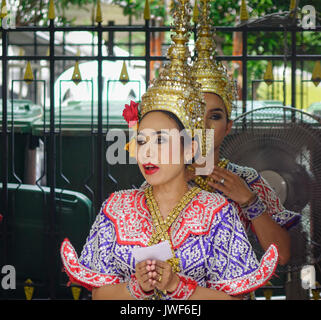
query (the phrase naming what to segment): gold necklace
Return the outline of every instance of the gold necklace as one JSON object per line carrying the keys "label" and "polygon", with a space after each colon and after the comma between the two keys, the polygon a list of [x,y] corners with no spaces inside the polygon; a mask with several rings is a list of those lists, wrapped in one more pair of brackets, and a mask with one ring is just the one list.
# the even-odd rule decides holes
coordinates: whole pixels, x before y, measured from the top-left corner
{"label": "gold necklace", "polygon": [[173,257],[167,261],[171,264],[173,272],[179,272],[179,260],[176,256],[173,248],[169,233],[169,229],[178,216],[187,205],[201,190],[199,187],[194,187],[184,194],[182,198],[179,202],[169,214],[165,220],[162,217],[158,206],[156,200],[153,195],[152,186],[150,186],[145,189],[146,202],[153,219],[154,231],[148,244],[150,246],[159,242],[162,241],[168,240],[171,245],[171,249],[173,254]]}
{"label": "gold necklace", "polygon": [[[208,181],[213,182],[213,178],[209,176],[208,175],[205,179],[201,176],[196,176],[193,180],[200,188],[209,192],[213,192],[215,190],[210,186],[208,185]],[[229,160],[227,159],[221,159],[218,163],[218,167],[222,168],[226,168],[227,164],[228,166]],[[195,168],[192,166],[188,166],[187,169],[195,173]]]}

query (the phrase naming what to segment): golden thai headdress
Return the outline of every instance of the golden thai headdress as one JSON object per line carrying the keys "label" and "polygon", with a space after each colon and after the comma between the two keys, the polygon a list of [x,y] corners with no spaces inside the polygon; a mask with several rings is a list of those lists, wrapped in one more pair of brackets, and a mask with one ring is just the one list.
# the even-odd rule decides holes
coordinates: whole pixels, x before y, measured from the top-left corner
{"label": "golden thai headdress", "polygon": [[209,5],[208,0],[201,0],[200,13],[198,29],[198,35],[195,47],[197,54],[196,60],[194,62],[192,68],[192,76],[197,82],[201,84],[201,88],[202,92],[215,93],[221,97],[227,110],[228,117],[230,118],[232,110],[233,104],[236,98],[236,89],[234,83],[230,78],[224,65],[215,59],[214,55],[216,47],[211,30],[209,18]]}
{"label": "golden thai headdress", "polygon": [[158,78],[153,80],[146,92],[142,97],[140,108],[140,116],[142,117],[147,113],[151,111],[168,111],[176,115],[186,129],[194,135],[194,129],[202,129],[202,154],[206,155],[205,127],[204,122],[205,102],[198,83],[191,78],[191,68],[188,64],[188,59],[190,55],[187,45],[190,33],[190,24],[191,8],[188,0],[180,0],[174,16],[174,33],[170,36],[173,42],[168,51],[169,62],[160,73]]}

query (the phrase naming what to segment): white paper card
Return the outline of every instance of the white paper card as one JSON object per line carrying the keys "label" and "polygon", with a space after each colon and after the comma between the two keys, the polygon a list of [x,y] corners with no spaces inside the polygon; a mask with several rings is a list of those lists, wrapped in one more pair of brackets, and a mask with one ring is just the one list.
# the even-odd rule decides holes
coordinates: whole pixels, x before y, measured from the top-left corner
{"label": "white paper card", "polygon": [[133,248],[133,255],[135,259],[136,263],[143,261],[148,259],[155,260],[165,261],[171,258],[172,258],[173,254],[172,253],[170,244],[168,240],[167,240],[157,244],[147,247],[137,247]]}

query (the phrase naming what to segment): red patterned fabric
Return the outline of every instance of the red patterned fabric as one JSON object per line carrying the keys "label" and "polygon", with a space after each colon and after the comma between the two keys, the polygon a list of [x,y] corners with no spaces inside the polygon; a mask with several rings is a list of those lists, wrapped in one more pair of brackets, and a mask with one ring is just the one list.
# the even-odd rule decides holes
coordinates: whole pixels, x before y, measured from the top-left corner
{"label": "red patterned fabric", "polygon": [[[147,207],[145,199],[145,193],[141,190],[129,190],[115,193],[111,195],[103,209],[104,214],[113,221],[116,231],[118,243],[124,245],[138,245],[146,247],[152,234],[153,226],[152,219]],[[170,229],[172,244],[175,250],[187,239],[190,234],[198,235],[207,234],[211,226],[215,214],[221,210],[228,203],[225,198],[213,194],[209,198],[207,192],[203,191],[198,194],[185,208],[179,218],[175,221]]]}
{"label": "red patterned fabric", "polygon": [[100,287],[104,285],[111,284],[116,284],[122,282],[120,277],[112,275],[107,275],[98,273],[91,270],[85,267],[79,263],[76,251],[75,250],[68,239],[66,237],[62,243],[60,251],[65,271],[69,277],[70,281],[81,285],[91,291],[93,287]]}
{"label": "red patterned fabric", "polygon": [[254,182],[251,186],[252,189],[256,191],[259,197],[266,203],[267,207],[267,212],[269,215],[273,215],[279,212],[280,212],[284,211],[284,207],[282,204],[280,199],[270,185],[261,177],[259,179]]}
{"label": "red patterned fabric", "polygon": [[276,269],[279,256],[277,247],[274,245],[270,245],[270,246],[264,255],[261,260],[260,267],[255,272],[242,277],[243,278],[230,280],[214,282],[212,283],[208,282],[208,287],[216,290],[223,291],[230,295],[235,295],[244,294],[253,291],[262,286],[272,277]]}
{"label": "red patterned fabric", "polygon": [[194,280],[190,278],[180,275],[178,275],[180,279],[180,281],[175,291],[167,295],[172,299],[175,300],[187,300],[194,292],[198,284],[197,281]]}
{"label": "red patterned fabric", "polygon": [[[230,295],[238,295],[253,291],[265,284],[274,274],[278,259],[278,251],[276,246],[271,245],[262,258],[259,269],[252,273],[239,279],[221,281],[212,283],[208,282],[207,287],[216,290],[223,291]],[[77,283],[85,287],[90,291],[94,287],[100,287],[104,285],[121,283],[122,282],[120,278],[116,276],[101,274],[90,270],[81,265],[78,261],[77,254],[67,238],[65,239],[61,246],[61,254],[66,272],[69,277],[71,282]],[[197,281],[179,274],[180,282],[176,290],[170,294],[168,294],[170,298],[180,300],[187,300],[193,293],[197,286]],[[131,293],[138,299],[149,295],[142,291],[134,275],[131,275]]]}
{"label": "red patterned fabric", "polygon": [[154,292],[155,291],[152,291],[149,293],[144,292],[140,286],[135,275],[136,274],[132,274],[130,278],[130,280],[128,284],[128,288],[130,292],[130,293],[135,299],[140,300],[148,300],[153,296]]}
{"label": "red patterned fabric", "polygon": [[[300,214],[285,209],[285,208],[281,202],[280,198],[278,197],[273,189],[267,182],[263,177],[259,177],[257,180],[250,185],[251,189],[256,192],[258,196],[263,202],[266,206],[266,213],[277,223],[281,226],[286,228],[288,230],[299,222],[301,218]],[[245,218],[242,213],[240,217],[246,228],[250,225],[252,230],[255,233],[253,226],[250,221]]]}

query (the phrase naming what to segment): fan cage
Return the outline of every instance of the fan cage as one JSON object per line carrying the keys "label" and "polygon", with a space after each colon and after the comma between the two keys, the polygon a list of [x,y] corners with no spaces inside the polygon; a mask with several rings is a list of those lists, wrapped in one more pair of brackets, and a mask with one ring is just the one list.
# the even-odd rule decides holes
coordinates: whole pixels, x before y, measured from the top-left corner
{"label": "fan cage", "polygon": [[[289,263],[284,266],[278,266],[277,272],[283,272],[300,270],[305,265],[313,264],[320,268],[319,263],[321,259],[321,123],[319,119],[301,110],[289,107],[269,106],[249,111],[237,117],[234,121],[232,131],[224,140],[220,152],[220,156],[228,159],[232,162],[242,166],[252,167],[260,173],[265,170],[277,172],[286,182],[288,192],[284,205],[285,209],[301,213],[301,222],[289,231],[291,239],[291,257]],[[254,234],[249,233],[249,238],[259,259],[264,254]]]}

